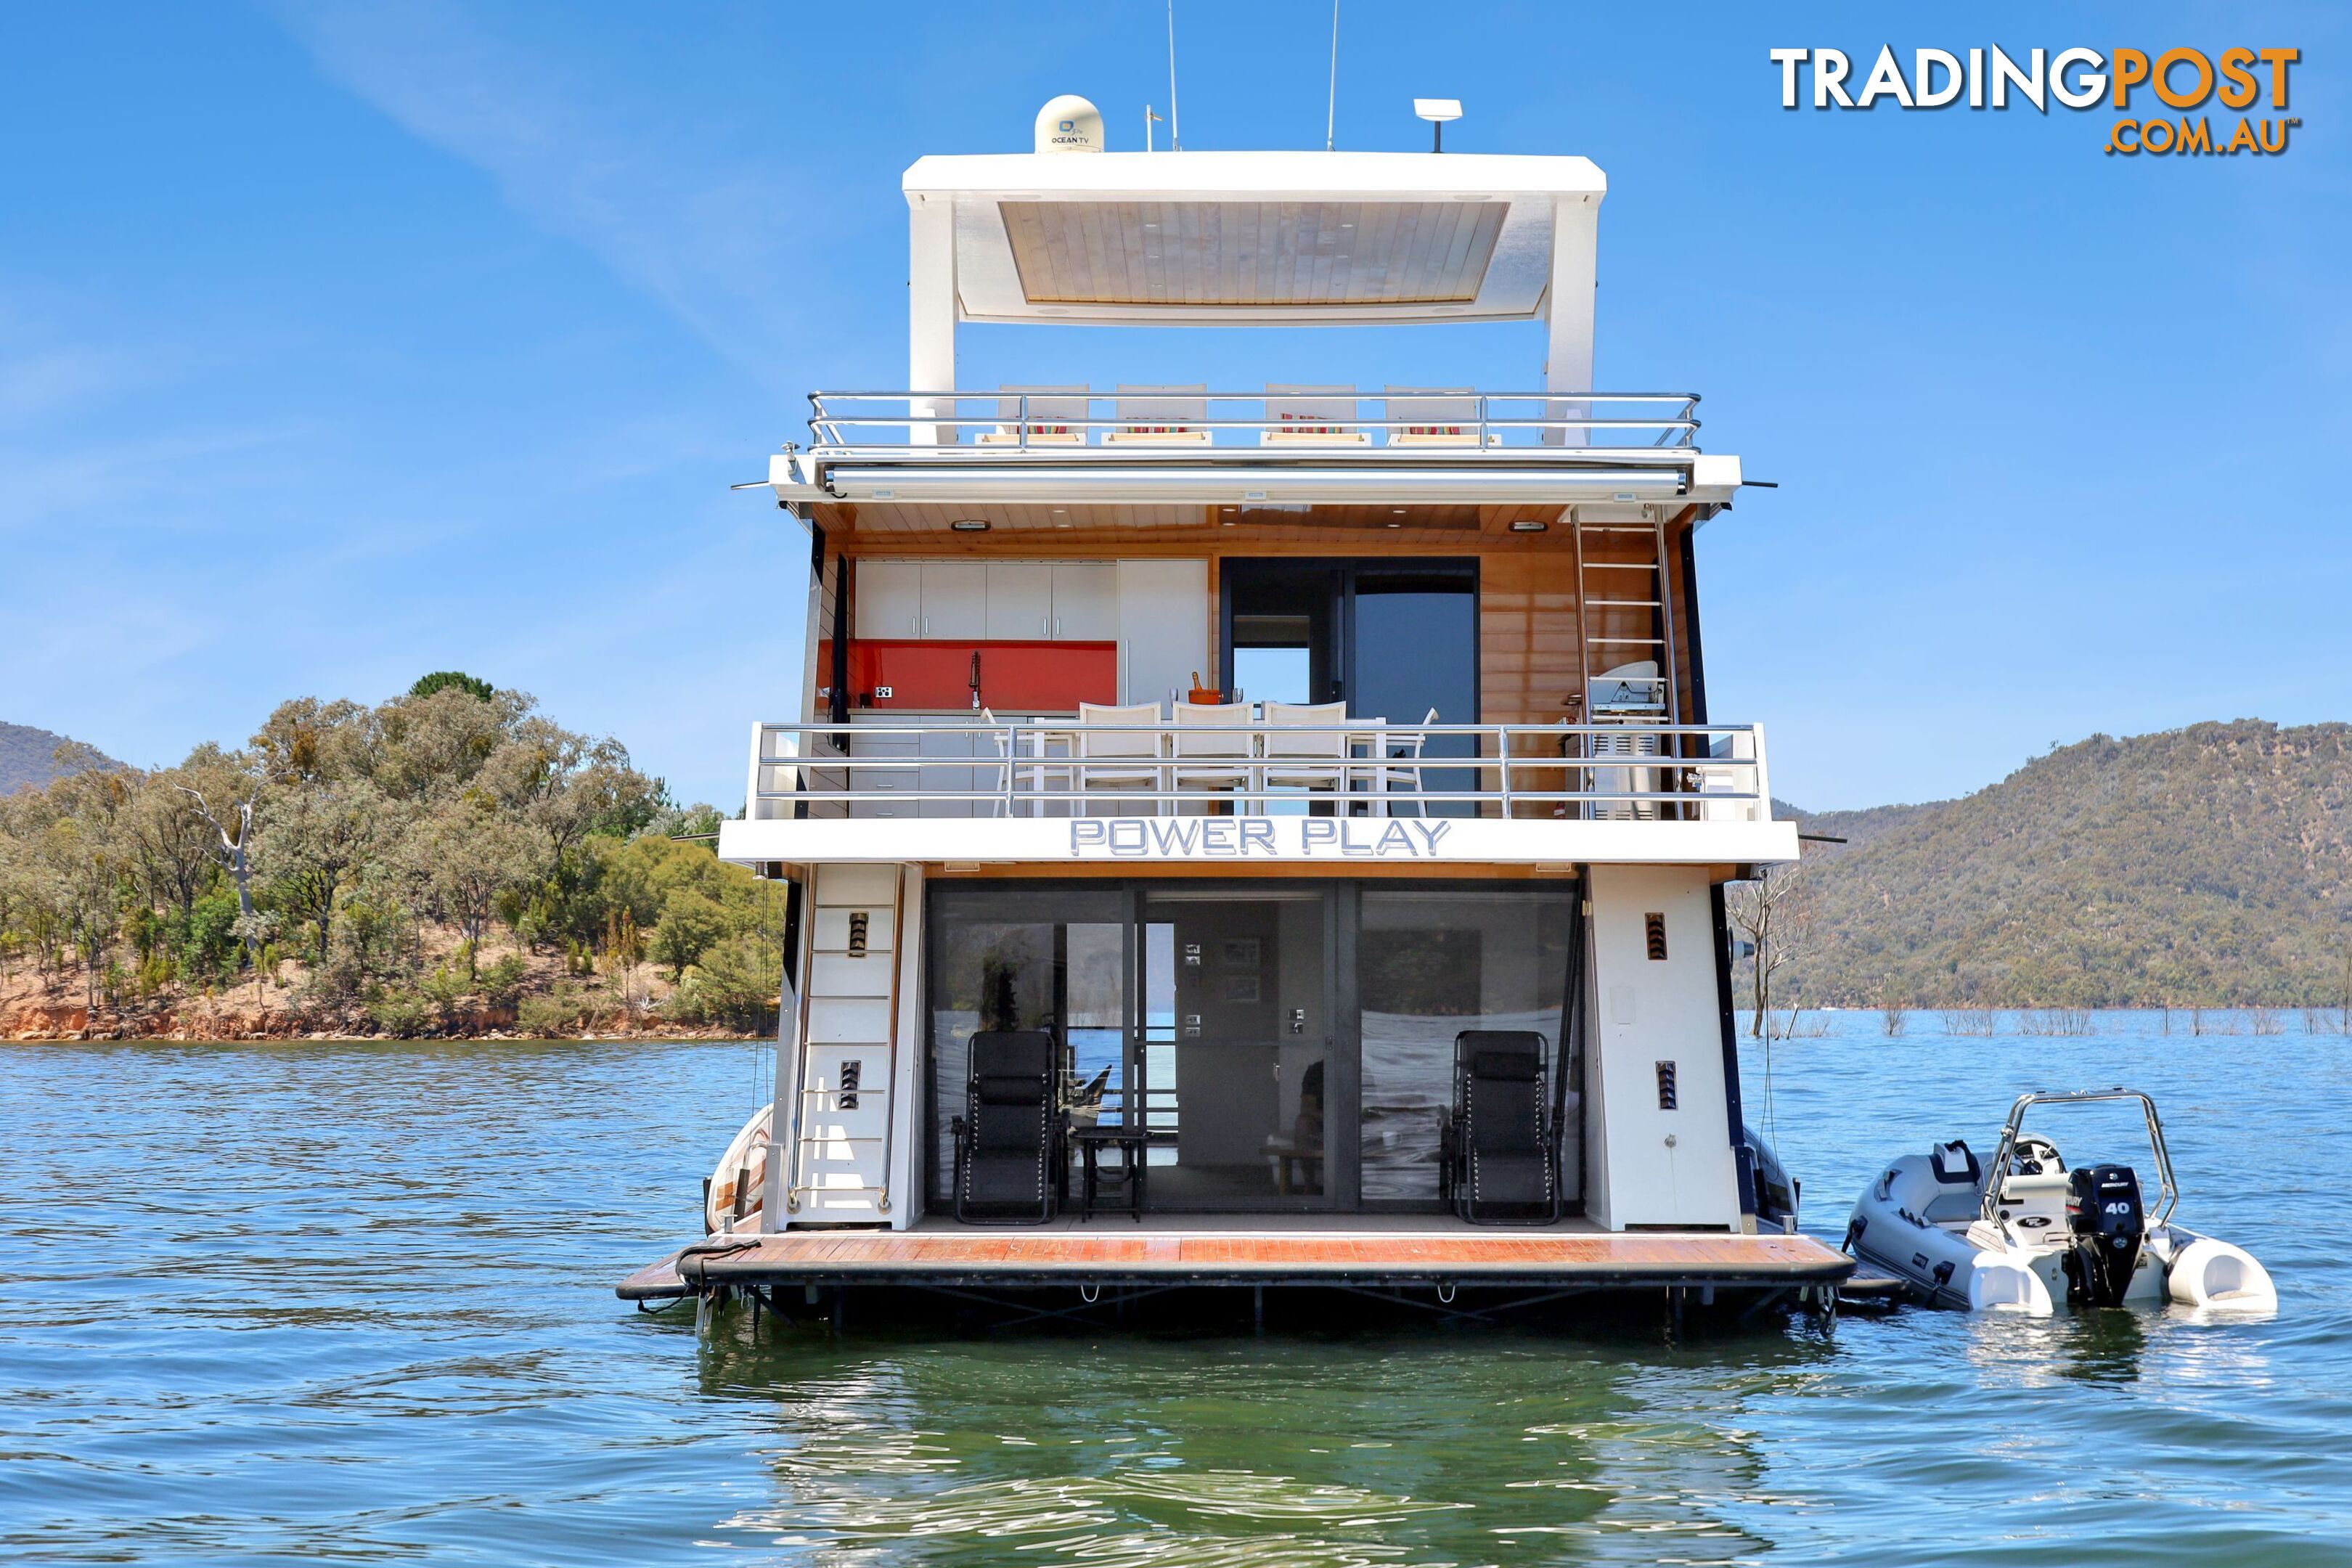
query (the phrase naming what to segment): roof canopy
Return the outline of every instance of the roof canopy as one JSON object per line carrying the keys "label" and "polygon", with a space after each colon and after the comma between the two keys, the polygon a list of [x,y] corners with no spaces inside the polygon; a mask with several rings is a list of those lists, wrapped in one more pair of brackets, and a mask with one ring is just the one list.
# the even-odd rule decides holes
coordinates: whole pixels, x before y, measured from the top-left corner
{"label": "roof canopy", "polygon": [[1263,153],[1038,153],[924,157],[902,181],[910,209],[911,391],[953,389],[953,330],[958,321],[1151,325],[1289,325],[1544,319],[1550,326],[1546,387],[1588,390],[1597,217],[1606,177],[1586,158],[1466,154]]}

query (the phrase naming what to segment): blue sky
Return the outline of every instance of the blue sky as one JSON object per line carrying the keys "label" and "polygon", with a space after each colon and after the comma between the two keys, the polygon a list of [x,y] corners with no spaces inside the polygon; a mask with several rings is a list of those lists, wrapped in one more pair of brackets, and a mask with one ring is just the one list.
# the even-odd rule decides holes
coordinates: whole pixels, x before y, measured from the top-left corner
{"label": "blue sky", "polygon": [[[903,167],[926,152],[1023,151],[1035,107],[1059,90],[1091,96],[1122,150],[1168,90],[1163,8],[1102,0],[1073,6],[62,5],[16,10],[0,79],[0,718],[59,730],[142,764],[246,734],[285,695],[387,697],[425,670],[454,666],[534,692],[560,721],[618,736],[683,795],[738,805],[747,724],[792,712],[803,543],[759,496],[727,491],[801,428],[808,389],[905,378]],[[2344,14],[2338,6],[2139,7],[1980,6],[1912,24],[1905,8],[1342,4],[1337,138],[1342,149],[1418,149],[1412,96],[1463,98],[1452,148],[1588,154],[1605,169],[1596,382],[1703,393],[1706,442],[1775,481],[1701,534],[1703,608],[1714,714],[1769,724],[1777,793],[1816,808],[1951,795],[1990,782],[2053,742],[2222,718],[2352,719],[2352,558],[2338,488],[2352,362]],[[2103,155],[2106,112],[1786,113],[1770,47],[2300,47],[2286,156],[2180,161]],[[961,380],[1535,384],[1542,351],[1537,329],[1486,326],[1316,334],[966,328]],[[1321,145],[1329,8],[1178,0],[1181,131],[1195,149]]]}

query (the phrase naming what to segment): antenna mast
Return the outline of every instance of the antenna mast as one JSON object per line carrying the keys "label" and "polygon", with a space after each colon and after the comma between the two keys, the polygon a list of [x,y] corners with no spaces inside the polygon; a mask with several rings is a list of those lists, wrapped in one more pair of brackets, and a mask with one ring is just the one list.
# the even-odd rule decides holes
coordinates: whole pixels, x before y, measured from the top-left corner
{"label": "antenna mast", "polygon": [[1327,152],[1334,151],[1334,132],[1336,119],[1336,78],[1339,20],[1340,0],[1333,0],[1333,11],[1330,63],[1329,99],[1327,112]]}
{"label": "antenna mast", "polygon": [[1171,83],[1171,113],[1169,120],[1171,129],[1171,151],[1181,151],[1181,133],[1178,118],[1179,110],[1177,99],[1175,35],[1173,10],[1174,0],[1168,0],[1168,40]]}

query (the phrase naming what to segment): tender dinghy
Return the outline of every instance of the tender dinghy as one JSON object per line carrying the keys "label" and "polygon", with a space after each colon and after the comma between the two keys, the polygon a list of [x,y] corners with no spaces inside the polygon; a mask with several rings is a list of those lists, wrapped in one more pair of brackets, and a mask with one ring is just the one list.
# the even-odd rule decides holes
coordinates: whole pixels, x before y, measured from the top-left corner
{"label": "tender dinghy", "polygon": [[771,1107],[762,1106],[747,1121],[730,1144],[705,1186],[705,1217],[708,1235],[752,1234],[763,1231],[762,1200],[771,1140]]}
{"label": "tender dinghy", "polygon": [[[2169,1223],[2179,1195],[2157,1109],[2144,1092],[2114,1089],[2021,1095],[2011,1110],[1989,1170],[1962,1140],[1937,1145],[1926,1154],[1900,1156],[1862,1194],[1850,1220],[1844,1247],[1858,1259],[1901,1279],[1932,1304],[2048,1316],[2059,1308],[2178,1303],[2197,1308],[2274,1311],[2276,1291],[2265,1269],[2244,1250]],[[2147,1213],[2137,1171],[2123,1164],[2066,1165],[2053,1142],[2021,1131],[2025,1112],[2033,1106],[2136,1100],[2144,1109],[2158,1191],[2155,1213]]]}

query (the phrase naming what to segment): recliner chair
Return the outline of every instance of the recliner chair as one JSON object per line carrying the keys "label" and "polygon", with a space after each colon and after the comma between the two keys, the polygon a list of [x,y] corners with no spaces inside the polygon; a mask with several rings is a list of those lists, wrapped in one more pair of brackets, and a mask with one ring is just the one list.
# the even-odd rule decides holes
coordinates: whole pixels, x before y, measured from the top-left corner
{"label": "recliner chair", "polygon": [[951,1120],[956,1162],[953,1210],[959,1222],[982,1220],[1006,1224],[1045,1224],[1054,1216],[1057,1190],[1054,1163],[1062,1142],[1056,1093],[1055,1037],[1047,1030],[976,1032],[971,1039],[965,1113]]}
{"label": "recliner chair", "polygon": [[1470,1030],[1459,1033],[1455,1039],[1454,1106],[1444,1127],[1441,1151],[1443,1186],[1458,1216],[1469,1224],[1550,1224],[1564,1212],[1558,1163],[1557,1130],[1551,1126],[1545,1066],[1546,1038],[1537,1032]]}

